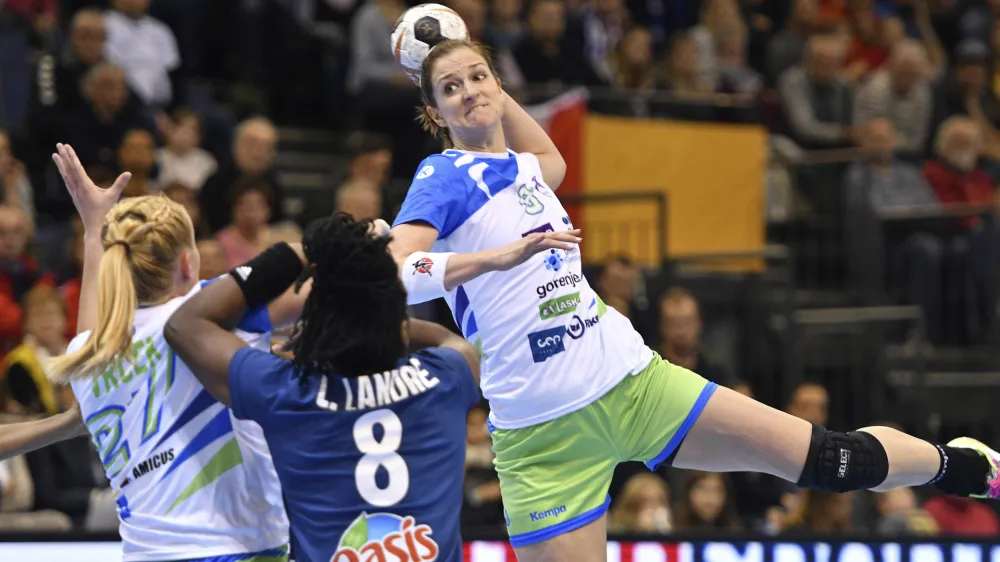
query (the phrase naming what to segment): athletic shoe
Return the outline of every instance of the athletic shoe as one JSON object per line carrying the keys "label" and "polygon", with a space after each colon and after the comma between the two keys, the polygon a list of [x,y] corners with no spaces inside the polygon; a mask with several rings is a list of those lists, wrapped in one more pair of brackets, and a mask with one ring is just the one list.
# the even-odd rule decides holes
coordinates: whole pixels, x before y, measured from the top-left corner
{"label": "athletic shoe", "polygon": [[1000,454],[978,440],[966,437],[961,437],[950,441],[947,446],[951,447],[971,449],[983,455],[989,462],[991,469],[987,482],[988,485],[984,494],[974,494],[970,496],[974,498],[991,499],[1000,499]]}

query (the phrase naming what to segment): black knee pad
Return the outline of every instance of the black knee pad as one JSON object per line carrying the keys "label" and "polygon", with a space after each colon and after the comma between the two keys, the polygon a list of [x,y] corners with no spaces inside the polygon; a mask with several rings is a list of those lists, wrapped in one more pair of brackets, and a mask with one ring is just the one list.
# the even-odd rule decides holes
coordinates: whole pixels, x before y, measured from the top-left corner
{"label": "black knee pad", "polygon": [[888,459],[884,447],[874,436],[864,432],[853,432],[847,433],[831,432],[820,426],[814,424],[807,460],[798,484],[800,486],[830,492],[846,492],[873,488],[883,483],[888,475]]}

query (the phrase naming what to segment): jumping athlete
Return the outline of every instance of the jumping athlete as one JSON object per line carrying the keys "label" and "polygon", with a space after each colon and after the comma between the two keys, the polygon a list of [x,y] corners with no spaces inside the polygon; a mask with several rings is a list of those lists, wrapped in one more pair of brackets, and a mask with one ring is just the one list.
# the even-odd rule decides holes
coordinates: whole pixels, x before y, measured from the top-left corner
{"label": "jumping athlete", "polygon": [[[582,275],[577,231],[553,191],[561,184],[567,167],[549,136],[502,88],[485,49],[473,42],[445,40],[433,48],[423,62],[421,76],[425,128],[442,137],[450,149],[426,159],[419,168],[393,227],[391,248],[412,304],[444,296],[466,338],[483,351],[482,389],[491,406],[490,424],[510,538],[520,561],[597,561],[605,559],[607,491],[615,465],[630,460],[717,472],[748,471],[768,473],[809,488],[839,492],[931,484],[950,495],[999,497],[998,454],[981,443],[965,438],[940,447],[886,427],[870,427],[847,433],[830,431],[757,402],[667,362],[647,347],[626,317],[604,304]],[[569,244],[523,259],[536,246],[560,238]]]}

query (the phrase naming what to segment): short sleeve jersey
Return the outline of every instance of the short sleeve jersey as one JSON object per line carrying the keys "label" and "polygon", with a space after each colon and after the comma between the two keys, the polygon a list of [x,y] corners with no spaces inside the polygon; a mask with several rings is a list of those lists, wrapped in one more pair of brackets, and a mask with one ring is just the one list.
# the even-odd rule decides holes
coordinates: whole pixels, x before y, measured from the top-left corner
{"label": "short sleeve jersey", "polygon": [[[450,291],[445,298],[463,335],[485,354],[481,388],[491,407],[490,421],[499,428],[518,428],[545,422],[583,407],[597,400],[627,376],[643,369],[652,360],[652,353],[626,317],[604,305],[582,274],[580,250],[548,250],[507,271],[487,273]],[[432,251],[470,253],[504,246],[532,233],[572,229],[571,220],[555,194],[544,182],[537,157],[529,153],[477,153],[449,150],[423,160],[394,224],[428,223],[440,232]],[[405,275],[435,275],[433,263],[401,274]]]}

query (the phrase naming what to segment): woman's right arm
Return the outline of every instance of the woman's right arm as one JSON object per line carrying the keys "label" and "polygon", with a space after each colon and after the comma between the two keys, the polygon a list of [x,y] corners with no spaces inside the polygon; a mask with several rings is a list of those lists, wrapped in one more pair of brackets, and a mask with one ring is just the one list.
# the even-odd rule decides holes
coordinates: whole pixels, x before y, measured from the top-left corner
{"label": "woman's right arm", "polygon": [[[438,254],[438,259],[443,260],[445,272],[443,279],[434,280],[441,283],[443,292],[449,291],[488,272],[504,271],[521,264],[534,255],[549,249],[570,250],[583,240],[579,237],[581,230],[534,233],[503,247],[467,253]],[[420,267],[432,254],[426,254],[432,247],[438,236],[438,230],[425,223],[408,223],[395,226],[391,232],[393,239],[388,247],[400,269],[400,276],[407,288],[409,304],[417,304],[444,295],[436,294],[427,298],[423,291],[414,294],[413,281],[417,273],[428,273],[428,279],[434,279],[434,262],[429,266]]]}

